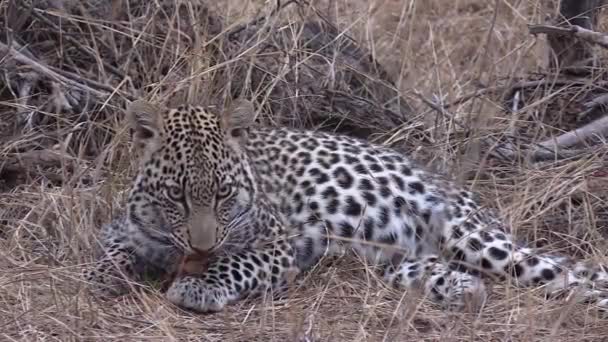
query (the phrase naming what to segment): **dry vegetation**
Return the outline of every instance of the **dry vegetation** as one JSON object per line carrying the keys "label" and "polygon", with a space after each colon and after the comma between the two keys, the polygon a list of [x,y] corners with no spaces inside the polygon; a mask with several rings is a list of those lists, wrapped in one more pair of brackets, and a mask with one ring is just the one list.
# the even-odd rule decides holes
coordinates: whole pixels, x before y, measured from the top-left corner
{"label": "dry vegetation", "polygon": [[[608,223],[606,143],[601,142],[569,159],[533,162],[525,157],[525,148],[594,118],[595,112],[578,119],[583,104],[606,85],[605,76],[598,70],[592,79],[563,83],[545,69],[546,53],[542,37],[529,36],[527,24],[544,22],[550,1],[530,0],[364,0],[312,1],[312,7],[291,5],[268,20],[242,25],[270,13],[275,2],[244,0],[204,1],[150,1],[0,1],[2,24],[0,126],[0,340],[114,340],[315,341],[465,341],[601,341],[608,335],[607,323],[587,307],[562,300],[545,300],[538,291],[494,285],[490,300],[479,314],[445,313],[414,293],[399,293],[384,286],[361,262],[350,256],[324,261],[282,300],[247,300],[214,315],[193,314],[168,304],[154,286],[133,285],[135,293],[106,302],[89,296],[78,273],[91,261],[98,227],[120,211],[134,166],[123,118],[125,101],[143,96],[173,105],[182,101],[220,105],[229,97],[242,95],[258,99],[260,124],[314,127],[362,136],[396,146],[480,192],[488,205],[498,207],[519,238],[579,257],[605,259]],[[499,158],[488,153],[505,142],[522,149],[521,158]],[[296,26],[282,26],[285,20],[314,22],[299,32]],[[540,86],[513,87],[519,81],[540,80]],[[363,50],[358,49],[345,36],[353,37]],[[301,43],[314,37],[307,50]],[[336,25],[334,31],[319,15]],[[319,54],[309,53],[328,44]]]}

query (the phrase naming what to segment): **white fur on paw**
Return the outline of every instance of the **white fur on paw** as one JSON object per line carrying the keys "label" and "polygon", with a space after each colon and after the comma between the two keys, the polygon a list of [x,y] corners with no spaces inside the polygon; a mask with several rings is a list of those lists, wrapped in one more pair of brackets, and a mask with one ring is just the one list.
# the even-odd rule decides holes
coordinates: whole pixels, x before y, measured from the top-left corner
{"label": "white fur on paw", "polygon": [[[443,300],[439,297],[438,302],[448,310],[459,311],[467,311],[476,312],[480,310],[487,298],[487,293],[485,285],[481,279],[470,274],[458,272],[451,272],[441,275],[436,275],[430,284],[435,283],[435,290],[430,289],[432,292],[441,294]],[[445,282],[436,282],[441,277],[445,278]]]}
{"label": "white fur on paw", "polygon": [[222,289],[212,288],[198,282],[190,282],[183,280],[173,282],[166,293],[166,298],[172,303],[180,307],[193,310],[204,313],[209,312],[219,312],[226,306],[228,301],[226,293]]}

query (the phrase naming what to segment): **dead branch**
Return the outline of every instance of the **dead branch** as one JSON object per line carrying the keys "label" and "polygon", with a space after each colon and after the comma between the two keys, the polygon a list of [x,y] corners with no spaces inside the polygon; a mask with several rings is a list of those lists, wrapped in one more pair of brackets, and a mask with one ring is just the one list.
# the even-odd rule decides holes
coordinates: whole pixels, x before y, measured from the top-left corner
{"label": "dead branch", "polygon": [[600,137],[605,138],[608,134],[608,115],[581,127],[553,138],[543,141],[539,145],[549,149],[564,149],[576,145],[594,137]]}
{"label": "dead branch", "polygon": [[62,75],[52,70],[51,68],[36,60],[27,56],[14,48],[8,46],[2,42],[0,42],[0,53],[5,54],[11,57],[18,62],[29,66],[34,70],[58,83],[65,84],[89,93],[99,98],[104,98],[110,96],[112,93],[96,89],[93,88],[75,80]]}
{"label": "dead branch", "polygon": [[608,48],[608,36],[602,33],[580,27],[581,26],[573,25],[565,28],[549,25],[529,25],[529,32],[534,35],[539,34],[555,35],[568,36],[572,36],[586,41],[590,43],[598,45],[604,48]]}
{"label": "dead branch", "polygon": [[602,94],[583,104],[586,109],[577,115],[577,120],[580,120],[584,118],[588,115],[593,112],[600,107],[608,105],[608,93],[606,94]]}
{"label": "dead branch", "polygon": [[24,177],[38,177],[42,176],[54,183],[60,183],[65,181],[64,177],[58,172],[54,172],[49,170],[65,168],[66,171],[71,172],[77,169],[79,160],[67,154],[47,149],[41,150],[35,150],[19,153],[15,153],[5,156],[3,163],[0,163],[0,180],[10,184],[15,182],[15,180]]}
{"label": "dead branch", "polygon": [[61,153],[48,149],[44,149],[42,150],[35,150],[13,154],[9,154],[6,158],[6,164],[11,165],[20,165],[27,168],[35,168],[36,166],[49,167],[58,167],[67,162],[70,164],[74,164],[78,162],[77,159],[67,154]]}
{"label": "dead branch", "polygon": [[505,160],[512,161],[522,156],[528,159],[532,162],[538,162],[567,159],[579,157],[589,153],[589,150],[581,149],[574,150],[565,148],[560,149],[557,145],[553,148],[538,145],[524,146],[519,147],[511,143],[507,143],[496,146],[490,154],[494,157]]}
{"label": "dead branch", "polygon": [[[494,146],[490,154],[493,157],[504,160],[511,161],[515,160],[523,155],[531,161],[536,162],[574,158],[590,152],[585,149],[575,150],[567,148],[573,145],[567,144],[572,141],[572,137],[569,136],[570,132],[558,137],[562,143],[552,144],[553,139],[539,144],[524,146],[518,146],[510,142],[506,143],[497,143],[496,139],[488,138],[480,138],[488,146]],[[437,112],[446,118],[451,120],[458,126],[465,129],[469,129],[469,127],[455,118],[454,116],[447,111],[445,107],[426,98],[416,91],[415,95],[423,102],[433,110]],[[594,129],[590,127],[585,130],[585,134],[589,137],[595,133]],[[608,117],[606,117],[604,132],[608,134]]]}
{"label": "dead branch", "polygon": [[544,79],[540,80],[516,82],[509,85],[493,86],[479,89],[470,93],[464,95],[444,105],[445,108],[449,108],[453,106],[462,104],[472,99],[485,95],[495,94],[500,92],[513,91],[530,88],[536,88],[546,86],[583,86],[590,85],[598,88],[606,86],[607,82],[596,82],[592,83],[589,79],[585,78],[573,79],[562,78],[560,79]]}

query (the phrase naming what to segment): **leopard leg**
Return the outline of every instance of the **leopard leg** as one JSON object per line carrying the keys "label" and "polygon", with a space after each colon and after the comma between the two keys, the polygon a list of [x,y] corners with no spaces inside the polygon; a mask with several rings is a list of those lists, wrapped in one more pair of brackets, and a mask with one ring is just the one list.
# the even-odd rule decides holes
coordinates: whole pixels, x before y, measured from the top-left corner
{"label": "leopard leg", "polygon": [[393,287],[398,288],[422,290],[426,296],[446,309],[451,310],[459,310],[469,307],[474,310],[484,303],[487,295],[484,285],[480,278],[471,274],[452,269],[441,259],[437,256],[433,255],[428,255],[412,259],[406,259],[396,265],[391,265],[384,269],[384,280]]}
{"label": "leopard leg", "polygon": [[445,254],[457,261],[464,263],[465,267],[471,267],[480,270],[484,273],[499,277],[512,279],[517,285],[524,287],[542,286],[549,297],[560,295],[570,290],[576,289],[581,302],[588,302],[601,306],[607,304],[603,299],[607,297],[606,286],[602,286],[601,281],[608,278],[604,269],[599,269],[592,271],[592,267],[581,265],[577,267],[571,263],[569,258],[557,255],[540,253],[537,249],[518,246],[511,235],[497,229],[486,228],[481,225],[465,221],[458,225],[448,226],[444,232],[443,243]]}
{"label": "leopard leg", "polygon": [[211,258],[206,271],[199,276],[193,275],[186,275],[175,280],[168,289],[166,295],[168,300],[178,306],[201,312],[214,312],[221,311],[225,306],[236,302],[244,297],[263,293],[269,290],[273,292],[284,290],[293,276],[297,273],[297,267],[295,266],[293,248],[285,242],[264,248],[225,252]]}
{"label": "leopard leg", "polygon": [[133,276],[133,266],[134,262],[133,255],[127,250],[120,248],[106,250],[105,254],[101,259],[96,261],[93,267],[84,271],[84,278],[92,287],[93,292],[103,296],[112,296],[124,294],[128,291],[128,280]]}
{"label": "leopard leg", "polygon": [[134,268],[136,260],[133,250],[129,244],[124,220],[118,219],[108,224],[103,226],[99,234],[100,252],[97,259],[90,268],[84,270],[83,277],[92,287],[93,292],[102,295],[119,295],[125,293],[128,288],[127,279],[134,274]]}

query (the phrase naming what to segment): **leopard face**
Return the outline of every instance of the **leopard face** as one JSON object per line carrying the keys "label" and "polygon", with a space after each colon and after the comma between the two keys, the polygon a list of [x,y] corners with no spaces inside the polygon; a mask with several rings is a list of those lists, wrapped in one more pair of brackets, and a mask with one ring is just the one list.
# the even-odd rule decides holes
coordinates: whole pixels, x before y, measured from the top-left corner
{"label": "leopard face", "polygon": [[244,216],[252,206],[255,192],[250,168],[243,156],[242,146],[246,141],[248,128],[253,119],[253,107],[248,103],[236,103],[223,113],[211,112],[202,107],[184,106],[174,109],[162,109],[142,100],[130,104],[127,114],[133,133],[134,144],[140,152],[140,160],[138,172],[127,202],[127,222],[150,238],[173,244],[187,254],[210,250],[220,246],[227,237],[232,224]]}

